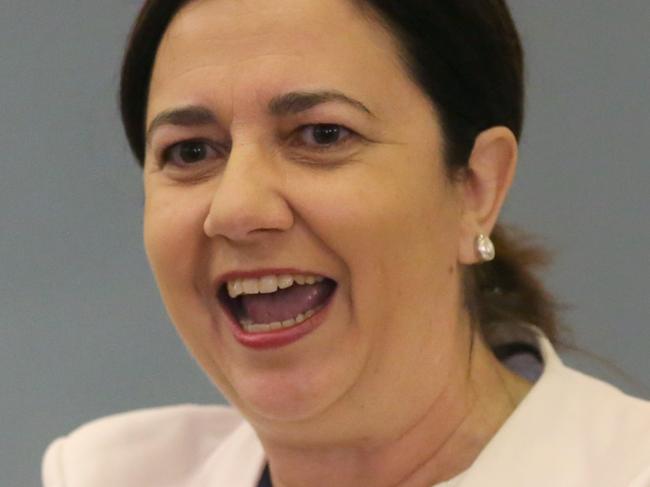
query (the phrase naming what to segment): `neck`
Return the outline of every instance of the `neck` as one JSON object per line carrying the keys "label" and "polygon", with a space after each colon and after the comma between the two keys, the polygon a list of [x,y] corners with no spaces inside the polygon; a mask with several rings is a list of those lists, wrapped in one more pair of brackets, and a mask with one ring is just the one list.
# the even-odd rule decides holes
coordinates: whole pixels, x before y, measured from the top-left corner
{"label": "neck", "polygon": [[484,343],[476,336],[469,368],[457,376],[457,383],[449,385],[448,389],[439,395],[423,416],[414,419],[397,435],[386,437],[369,435],[354,442],[335,443],[305,447],[294,443],[289,444],[261,437],[267,454],[275,487],[324,486],[357,487],[362,484],[380,487],[427,487],[454,477],[469,467],[530,389],[530,384],[506,369],[497,361]]}

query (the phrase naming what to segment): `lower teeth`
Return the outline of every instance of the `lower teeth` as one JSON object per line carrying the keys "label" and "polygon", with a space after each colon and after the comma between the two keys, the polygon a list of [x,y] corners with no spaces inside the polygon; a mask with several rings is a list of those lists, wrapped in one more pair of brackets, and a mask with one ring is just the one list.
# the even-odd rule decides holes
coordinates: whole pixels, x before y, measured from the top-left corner
{"label": "lower teeth", "polygon": [[300,324],[314,315],[320,308],[315,309],[311,309],[302,314],[302,313],[291,319],[280,322],[276,322],[267,324],[255,324],[250,320],[244,320],[240,321],[240,324],[246,333],[263,333],[291,327]]}

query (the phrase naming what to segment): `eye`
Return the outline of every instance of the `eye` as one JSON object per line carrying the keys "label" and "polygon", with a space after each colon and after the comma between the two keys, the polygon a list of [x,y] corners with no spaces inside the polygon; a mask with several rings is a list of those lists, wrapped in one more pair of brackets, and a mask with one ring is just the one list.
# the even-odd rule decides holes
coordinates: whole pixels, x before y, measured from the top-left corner
{"label": "eye", "polygon": [[207,160],[212,160],[219,157],[219,152],[208,142],[201,140],[190,140],[180,142],[170,146],[163,151],[161,160],[163,164],[170,164],[181,167],[195,165]]}
{"label": "eye", "polygon": [[326,150],[334,146],[339,145],[347,140],[353,135],[352,131],[340,125],[332,124],[315,124],[302,126],[299,130],[299,136],[303,145],[309,146],[319,150]]}

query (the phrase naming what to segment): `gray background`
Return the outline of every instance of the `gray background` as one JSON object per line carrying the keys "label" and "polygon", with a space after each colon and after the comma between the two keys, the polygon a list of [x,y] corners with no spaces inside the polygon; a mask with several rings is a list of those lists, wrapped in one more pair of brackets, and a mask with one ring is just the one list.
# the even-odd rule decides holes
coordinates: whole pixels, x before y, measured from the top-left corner
{"label": "gray background", "polygon": [[[129,409],[182,402],[211,402],[220,398],[184,350],[164,313],[141,248],[141,176],[128,153],[117,118],[116,91],[120,51],[139,2],[122,0],[1,0],[0,19],[0,394],[0,486],[38,486],[40,454],[51,439],[92,418]],[[630,379],[584,354],[566,355],[570,362],[633,392],[650,398],[648,351],[650,340],[650,257],[648,140],[650,135],[650,4],[647,0],[512,0],[512,6],[527,48],[529,80],[528,116],[518,178],[504,217],[536,233],[556,252],[555,264],[545,275],[549,287],[569,305],[564,315],[578,345],[620,367]]]}

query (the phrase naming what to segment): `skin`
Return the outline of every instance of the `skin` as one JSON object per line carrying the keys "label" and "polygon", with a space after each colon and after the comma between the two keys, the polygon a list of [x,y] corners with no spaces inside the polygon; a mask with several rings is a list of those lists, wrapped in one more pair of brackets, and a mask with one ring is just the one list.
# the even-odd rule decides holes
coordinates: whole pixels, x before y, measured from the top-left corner
{"label": "skin", "polygon": [[[462,304],[461,267],[477,263],[475,237],[492,229],[515,171],[518,143],[508,129],[496,126],[477,137],[466,177],[453,183],[446,175],[442,153],[442,133],[434,106],[403,70],[392,37],[345,0],[275,0],[197,0],[181,9],[162,40],[154,68],[147,117],[148,126],[161,112],[196,105],[210,111],[215,119],[192,126],[164,123],[150,133],[144,170],[145,202],[144,223],[145,248],[169,315],[185,344],[212,381],[254,426],[267,453],[275,486],[428,486],[466,469],[528,391],[530,385],[501,366],[476,333],[470,356],[471,322]],[[245,348],[234,339],[216,298],[215,281],[225,272],[288,267],[333,278],[339,286],[325,322],[315,332],[288,346],[263,352]],[[267,107],[271,99],[290,91],[335,90],[364,103],[373,116],[338,101],[326,102],[299,114],[271,115]],[[207,141],[205,159],[185,165],[178,157],[163,161],[166,148],[196,138]],[[349,129],[336,144],[319,151],[309,124],[338,124]]]}

